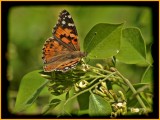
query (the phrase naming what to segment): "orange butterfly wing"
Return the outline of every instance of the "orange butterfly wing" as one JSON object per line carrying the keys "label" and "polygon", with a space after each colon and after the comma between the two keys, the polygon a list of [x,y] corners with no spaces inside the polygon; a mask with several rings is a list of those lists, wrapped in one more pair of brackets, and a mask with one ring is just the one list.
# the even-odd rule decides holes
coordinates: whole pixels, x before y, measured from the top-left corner
{"label": "orange butterfly wing", "polygon": [[53,33],[52,31],[53,37],[49,38],[46,40],[42,50],[42,54],[43,54],[42,58],[44,63],[44,67],[43,67],[45,72],[58,71],[66,72],[67,71],[71,68],[72,68],[79,62],[81,58],[85,56],[84,53],[80,52],[80,49],[78,41],[78,36],[77,31],[72,18],[70,14],[65,10],[64,10],[60,13],[59,17],[58,22],[54,28]]}
{"label": "orange butterfly wing", "polygon": [[53,33],[52,31],[53,36],[57,37],[59,39],[68,46],[75,51],[77,50],[80,51],[80,49],[78,41],[78,36],[76,28],[73,20],[70,14],[65,10],[64,10],[60,13],[59,17],[58,22],[54,28]]}

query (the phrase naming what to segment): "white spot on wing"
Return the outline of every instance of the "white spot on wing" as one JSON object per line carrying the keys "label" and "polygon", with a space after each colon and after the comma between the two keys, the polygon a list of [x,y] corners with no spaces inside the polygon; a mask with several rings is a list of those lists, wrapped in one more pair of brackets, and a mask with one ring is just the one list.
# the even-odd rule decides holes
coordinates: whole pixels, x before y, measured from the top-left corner
{"label": "white spot on wing", "polygon": [[68,15],[68,18],[71,18],[71,15]]}
{"label": "white spot on wing", "polygon": [[68,70],[69,68],[70,67],[65,67],[65,70]]}
{"label": "white spot on wing", "polygon": [[70,23],[68,23],[68,26],[72,26],[73,28],[74,24]]}
{"label": "white spot on wing", "polygon": [[63,19],[62,24],[66,24],[66,23]]}

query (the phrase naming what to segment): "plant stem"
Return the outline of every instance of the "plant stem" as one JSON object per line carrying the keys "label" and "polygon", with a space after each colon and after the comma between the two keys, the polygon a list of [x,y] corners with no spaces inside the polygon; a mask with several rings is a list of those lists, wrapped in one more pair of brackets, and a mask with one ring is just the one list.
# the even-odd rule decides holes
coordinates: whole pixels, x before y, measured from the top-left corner
{"label": "plant stem", "polygon": [[97,77],[91,81],[88,86],[89,86],[93,83],[98,79],[102,77]]}
{"label": "plant stem", "polygon": [[117,69],[116,71],[117,75],[120,76],[129,87],[133,93],[133,94],[137,94],[136,97],[141,106],[146,110],[146,107],[139,95],[138,96],[137,92],[133,86],[128,79],[123,76]]}
{"label": "plant stem", "polygon": [[[67,103],[67,102],[75,98],[81,94],[85,93],[85,92],[89,91],[93,88],[97,86],[99,84],[107,79],[111,76],[117,72],[112,72],[112,73],[108,75],[102,80],[98,82],[92,86],[80,92],[68,99],[66,101],[64,104],[64,107]],[[64,108],[63,107],[63,109],[64,109]]]}

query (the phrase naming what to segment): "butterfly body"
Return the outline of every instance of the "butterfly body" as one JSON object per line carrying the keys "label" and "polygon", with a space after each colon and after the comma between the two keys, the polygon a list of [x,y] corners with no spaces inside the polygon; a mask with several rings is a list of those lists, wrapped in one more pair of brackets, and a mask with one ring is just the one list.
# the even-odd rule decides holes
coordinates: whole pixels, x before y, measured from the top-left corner
{"label": "butterfly body", "polygon": [[75,67],[82,57],[85,57],[86,55],[85,53],[80,51],[80,48],[78,40],[78,36],[77,31],[72,18],[70,14],[65,10],[64,10],[60,13],[58,21],[52,32],[53,36],[53,37],[48,38],[45,42],[42,50],[43,54],[42,58],[44,63],[44,67],[43,68],[45,72],[58,71],[66,72],[67,71]]}

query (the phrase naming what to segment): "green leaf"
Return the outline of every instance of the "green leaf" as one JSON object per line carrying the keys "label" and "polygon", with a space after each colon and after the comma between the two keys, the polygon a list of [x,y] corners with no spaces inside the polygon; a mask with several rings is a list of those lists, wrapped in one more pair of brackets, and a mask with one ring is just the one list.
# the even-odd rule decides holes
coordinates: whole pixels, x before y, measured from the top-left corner
{"label": "green leaf", "polygon": [[89,97],[90,93],[88,92],[86,92],[82,94],[77,97],[78,102],[79,104],[80,110],[85,110],[89,108]]}
{"label": "green leaf", "polygon": [[146,83],[153,84],[153,78],[154,80],[153,76],[154,78],[153,73],[153,67],[149,66],[148,66],[144,73],[141,81],[142,83]]}
{"label": "green leaf", "polygon": [[85,38],[84,43],[84,51],[87,52],[89,58],[99,59],[103,59],[116,55],[118,50],[120,49],[120,46],[121,32],[123,24],[113,24],[101,23],[96,25],[89,31],[89,32]]}
{"label": "green leaf", "polygon": [[40,76],[40,74],[41,70],[36,70],[27,74],[22,78],[18,93],[16,100],[14,111],[16,112],[20,112],[20,111],[24,110],[31,105],[32,105],[32,104],[38,96],[48,82],[49,81]]}
{"label": "green leaf", "polygon": [[89,115],[94,116],[106,116],[111,114],[112,110],[110,105],[108,101],[107,101],[103,98],[97,95],[93,94],[91,94],[89,100]]}
{"label": "green leaf", "polygon": [[145,45],[146,46],[143,38],[139,29],[137,28],[127,28],[122,31],[122,38],[120,51],[117,55],[116,57],[122,62],[125,63],[130,64],[134,64],[142,62],[144,62],[142,63],[146,62],[146,49]]}
{"label": "green leaf", "polygon": [[54,109],[55,107],[61,103],[61,100],[57,99],[53,99],[50,103],[49,105],[45,106],[42,113],[45,114],[50,110]]}

